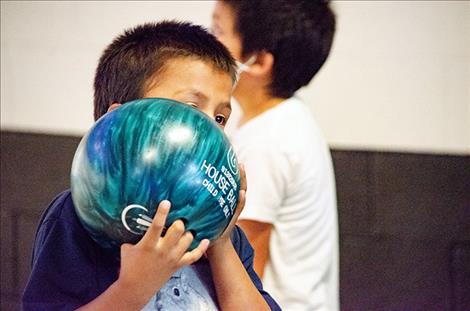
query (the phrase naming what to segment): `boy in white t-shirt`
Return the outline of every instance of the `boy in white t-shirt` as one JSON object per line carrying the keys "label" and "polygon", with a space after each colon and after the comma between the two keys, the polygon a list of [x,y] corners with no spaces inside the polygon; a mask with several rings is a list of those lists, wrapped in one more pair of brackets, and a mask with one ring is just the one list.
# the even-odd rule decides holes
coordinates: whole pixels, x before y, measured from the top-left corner
{"label": "boy in white t-shirt", "polygon": [[245,209],[240,217],[239,225],[244,229],[255,250],[255,269],[262,278],[265,286],[285,310],[339,310],[338,225],[334,177],[329,150],[318,127],[309,110],[293,93],[309,83],[325,62],[330,51],[335,30],[335,17],[327,1],[269,0],[253,1],[249,0],[231,1],[224,0],[216,3],[213,15],[212,31],[240,63],[241,76],[233,94],[240,105],[242,114],[235,131],[231,136],[241,162],[245,164],[249,188]]}

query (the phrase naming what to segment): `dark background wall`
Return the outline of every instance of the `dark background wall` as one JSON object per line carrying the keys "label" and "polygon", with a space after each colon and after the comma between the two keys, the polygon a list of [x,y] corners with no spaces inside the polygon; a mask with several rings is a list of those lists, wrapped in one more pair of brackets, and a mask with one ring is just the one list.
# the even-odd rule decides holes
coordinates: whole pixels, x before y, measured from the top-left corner
{"label": "dark background wall", "polygon": [[[470,310],[470,157],[427,154],[413,154],[332,149],[337,185],[340,231],[341,270],[340,289],[342,310]],[[32,241],[40,215],[54,195],[68,187],[70,166],[74,152],[79,141],[78,137],[32,134],[1,131],[1,199],[0,203],[1,221],[1,297],[0,310],[18,310],[21,293],[29,274]]]}

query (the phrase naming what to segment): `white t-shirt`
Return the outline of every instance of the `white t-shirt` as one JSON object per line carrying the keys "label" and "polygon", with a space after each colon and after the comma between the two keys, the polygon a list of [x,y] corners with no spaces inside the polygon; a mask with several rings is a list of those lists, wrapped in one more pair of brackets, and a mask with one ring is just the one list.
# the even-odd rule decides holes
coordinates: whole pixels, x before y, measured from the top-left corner
{"label": "white t-shirt", "polygon": [[265,288],[285,310],[339,310],[339,304],[339,266],[338,226],[336,198],[334,177],[330,153],[328,148],[310,110],[298,98],[290,98],[246,123],[231,134],[231,139],[238,156],[239,161],[246,166],[248,188],[245,207],[240,218],[273,224],[270,240],[269,258],[264,272],[263,283]]}

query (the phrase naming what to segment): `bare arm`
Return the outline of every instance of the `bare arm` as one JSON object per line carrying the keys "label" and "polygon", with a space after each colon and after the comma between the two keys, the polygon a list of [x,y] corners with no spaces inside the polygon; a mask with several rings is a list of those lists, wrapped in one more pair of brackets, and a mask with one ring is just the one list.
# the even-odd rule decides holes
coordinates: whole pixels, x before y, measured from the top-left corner
{"label": "bare arm", "polygon": [[272,224],[262,222],[247,220],[239,220],[238,224],[243,230],[251,244],[254,249],[255,254],[254,261],[254,269],[260,278],[262,278],[264,274],[264,270],[267,262],[269,258],[269,253],[270,237],[272,229]]}
{"label": "bare arm", "polygon": [[209,259],[215,287],[219,303],[222,310],[270,310],[268,305],[250,278],[239,258],[230,240],[225,243],[221,243],[216,247],[210,248],[207,253]]}
{"label": "bare arm", "polygon": [[209,260],[219,304],[222,310],[270,310],[268,305],[252,281],[234,248],[230,238],[231,233],[240,214],[245,204],[246,184],[246,178],[243,166],[240,167],[241,179],[241,183],[239,195],[239,202],[234,216],[230,224],[225,232],[218,240],[213,242],[207,252],[207,256]]}

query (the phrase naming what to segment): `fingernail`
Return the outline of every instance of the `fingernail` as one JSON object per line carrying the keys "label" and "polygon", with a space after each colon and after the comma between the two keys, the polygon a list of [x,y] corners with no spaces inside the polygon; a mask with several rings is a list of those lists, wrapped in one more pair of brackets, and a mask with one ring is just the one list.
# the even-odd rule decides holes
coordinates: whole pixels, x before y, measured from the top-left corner
{"label": "fingernail", "polygon": [[161,200],[160,207],[166,209],[170,209],[171,205],[170,201],[166,200],[163,200],[162,202]]}

